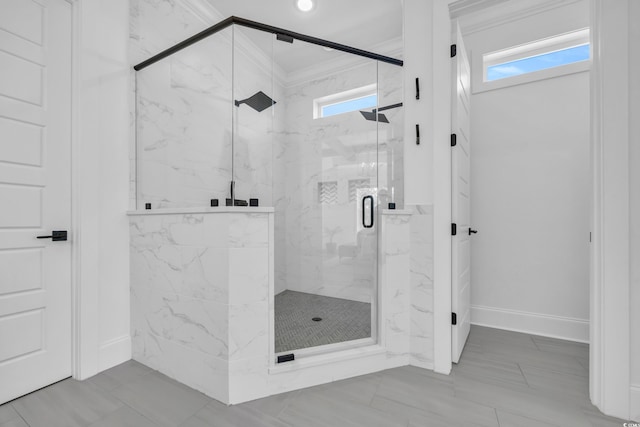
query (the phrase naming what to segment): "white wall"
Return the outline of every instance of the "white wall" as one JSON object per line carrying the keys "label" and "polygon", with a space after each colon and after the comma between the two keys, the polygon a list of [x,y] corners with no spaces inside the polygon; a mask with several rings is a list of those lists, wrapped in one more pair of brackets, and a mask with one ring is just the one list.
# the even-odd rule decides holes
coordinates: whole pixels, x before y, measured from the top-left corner
{"label": "white wall", "polygon": [[[472,323],[588,342],[589,292],[589,72],[582,72],[484,92],[475,91],[472,97],[471,134],[472,145],[471,166],[471,224],[480,232],[472,238],[471,264],[472,300]],[[581,2],[473,33],[464,38],[472,55],[473,73],[482,73],[481,54],[526,42],[588,26],[588,4]]]}
{"label": "white wall", "polygon": [[[589,287],[589,261],[588,246],[589,224],[589,73],[580,73],[473,95],[472,134],[472,194],[471,210],[472,226],[480,231],[472,239],[472,321],[497,327],[522,328],[527,332],[558,336],[583,341],[588,341]],[[523,313],[533,313],[546,318],[533,318]],[[507,315],[499,310],[520,312]],[[518,322],[535,322],[527,325]]]}
{"label": "white wall", "polygon": [[125,214],[128,208],[129,190],[128,178],[129,172],[129,116],[128,112],[129,66],[127,58],[129,9],[127,0],[105,2],[98,0],[84,0],[75,3],[77,62],[76,98],[74,158],[75,236],[76,250],[79,254],[76,271],[77,289],[81,303],[79,332],[81,339],[80,366],[75,376],[85,378],[131,358],[131,345],[129,331],[129,288],[128,221]]}
{"label": "white wall", "polygon": [[629,158],[630,184],[630,198],[631,260],[630,264],[631,290],[630,306],[631,324],[630,334],[631,384],[632,389],[630,418],[634,420],[640,420],[640,309],[640,248],[640,146],[639,142],[640,138],[640,79],[636,76],[640,76],[640,51],[637,47],[640,42],[640,26],[636,25],[640,18],[640,3],[632,0],[629,4],[629,18],[630,41],[629,58],[630,64],[629,75],[636,77],[630,79],[629,97],[630,101],[630,154]]}

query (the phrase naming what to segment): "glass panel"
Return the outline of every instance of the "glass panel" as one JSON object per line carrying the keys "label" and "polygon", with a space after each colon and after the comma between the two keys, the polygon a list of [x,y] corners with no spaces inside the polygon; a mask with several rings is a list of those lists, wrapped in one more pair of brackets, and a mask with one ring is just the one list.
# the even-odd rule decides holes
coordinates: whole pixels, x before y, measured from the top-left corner
{"label": "glass panel", "polygon": [[378,94],[379,100],[379,113],[383,115],[379,117],[378,129],[379,143],[379,189],[378,194],[379,204],[382,209],[387,209],[392,201],[396,205],[396,209],[402,209],[404,205],[404,108],[400,105],[403,101],[403,68],[395,65],[378,62],[379,78]]}
{"label": "glass panel", "polygon": [[[275,352],[279,353],[313,347],[348,342],[361,345],[376,339],[378,220],[375,216],[378,184],[378,143],[376,115],[372,111],[377,105],[360,106],[354,111],[314,119],[314,101],[370,85],[377,86],[378,72],[376,62],[296,40],[293,44],[274,41],[274,70],[282,70],[274,85],[282,85],[282,96],[275,108],[274,167],[273,180],[275,216]],[[365,225],[370,225],[370,201],[365,196],[374,196],[374,223],[371,229],[363,225],[363,200],[365,200]]]}
{"label": "glass panel", "polygon": [[272,34],[236,25],[233,29],[234,33],[234,88],[233,92],[234,130],[233,170],[236,204],[250,203],[250,199],[258,199],[259,206],[273,206],[272,191],[273,120],[276,109],[282,109],[282,89],[274,85],[272,75],[272,48],[273,38]]}
{"label": "glass panel", "polygon": [[224,198],[227,193],[231,179],[232,119],[232,96],[231,29],[229,28],[166,58],[136,73],[136,93],[137,207],[142,210],[147,202],[154,208],[208,206],[211,198]]}
{"label": "glass panel", "polygon": [[585,61],[590,59],[590,44],[583,45],[561,50],[518,60],[495,65],[487,67],[487,81],[491,81],[556,67],[569,64],[576,62]]}

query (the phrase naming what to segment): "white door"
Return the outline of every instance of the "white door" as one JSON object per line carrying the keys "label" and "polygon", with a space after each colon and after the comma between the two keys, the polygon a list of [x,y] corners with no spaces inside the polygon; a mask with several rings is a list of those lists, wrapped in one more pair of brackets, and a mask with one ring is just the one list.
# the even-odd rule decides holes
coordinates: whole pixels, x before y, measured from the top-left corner
{"label": "white door", "polygon": [[456,225],[456,232],[454,236],[452,227],[452,310],[456,318],[456,324],[452,326],[452,359],[454,363],[458,363],[470,330],[470,237],[472,232],[470,220],[470,68],[467,53],[463,43],[459,26],[456,20],[454,24],[455,34],[453,42],[456,46],[456,54],[452,59],[452,134],[456,135],[455,139],[456,143],[452,148],[452,223]]}
{"label": "white door", "polygon": [[52,230],[70,230],[70,185],[71,5],[63,0],[0,0],[0,404],[71,375],[71,254],[69,242],[35,238],[42,235],[51,235]]}

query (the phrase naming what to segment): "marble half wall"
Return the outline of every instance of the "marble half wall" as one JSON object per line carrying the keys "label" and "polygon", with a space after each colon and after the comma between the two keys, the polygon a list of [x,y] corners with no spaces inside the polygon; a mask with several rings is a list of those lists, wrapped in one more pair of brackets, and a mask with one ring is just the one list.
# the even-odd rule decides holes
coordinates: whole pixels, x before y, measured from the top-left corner
{"label": "marble half wall", "polygon": [[268,315],[269,309],[268,295],[272,247],[269,242],[272,213],[267,211],[235,212],[223,208],[205,212],[136,214],[130,215],[131,277],[131,316],[134,359],[218,400],[229,404],[229,396],[235,384],[231,371],[237,371],[237,366],[254,366],[257,355],[260,361],[265,361],[269,351]]}
{"label": "marble half wall", "polygon": [[284,364],[276,364],[273,349],[273,213],[266,207],[243,212],[229,208],[174,211],[130,212],[132,330],[134,359],[224,403],[235,404],[279,393],[409,364],[411,354],[410,294],[410,237],[411,211],[386,212],[381,215],[382,240],[380,274],[380,313],[377,325],[377,342],[367,346],[300,358]]}
{"label": "marble half wall", "polygon": [[428,369],[433,369],[433,351],[434,347],[433,314],[433,207],[429,205],[411,205],[406,208],[412,212],[410,223],[410,307],[409,313],[410,323],[410,364],[416,366]]}

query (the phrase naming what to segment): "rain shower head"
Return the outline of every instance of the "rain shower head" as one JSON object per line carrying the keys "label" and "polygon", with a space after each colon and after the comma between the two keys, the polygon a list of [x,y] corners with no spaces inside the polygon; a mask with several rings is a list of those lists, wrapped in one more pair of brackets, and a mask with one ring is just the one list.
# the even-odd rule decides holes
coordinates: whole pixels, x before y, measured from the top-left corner
{"label": "rain shower head", "polygon": [[236,100],[234,104],[238,107],[242,104],[246,104],[250,107],[259,112],[261,112],[275,104],[276,102],[264,93],[260,91],[248,98],[240,101]]}
{"label": "rain shower head", "polygon": [[[365,119],[369,121],[376,121],[384,123],[389,123],[389,121],[385,115],[378,112],[395,108],[402,107],[404,103],[396,103],[398,104],[389,105],[378,109],[374,109],[370,112],[366,111],[359,111]],[[376,115],[377,112],[377,117]]]}
{"label": "rain shower head", "polygon": [[[370,112],[366,111],[360,111],[360,112],[365,119],[369,121],[376,121],[376,114],[375,110]],[[383,114],[378,113],[377,116],[377,120],[378,122],[389,123],[387,117]]]}

